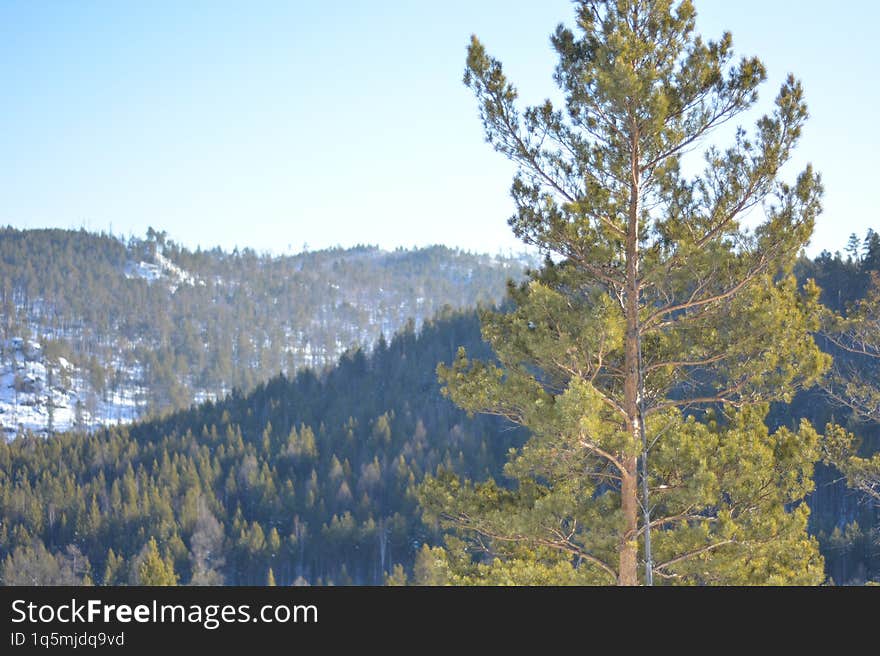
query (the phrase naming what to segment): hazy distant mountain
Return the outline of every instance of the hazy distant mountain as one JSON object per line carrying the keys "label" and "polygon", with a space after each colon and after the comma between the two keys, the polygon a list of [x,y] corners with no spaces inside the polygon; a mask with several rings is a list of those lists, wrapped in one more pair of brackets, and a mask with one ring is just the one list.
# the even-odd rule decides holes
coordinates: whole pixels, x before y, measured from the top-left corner
{"label": "hazy distant mountain", "polygon": [[236,387],[246,389],[281,372],[291,373],[305,366],[319,369],[334,362],[351,345],[370,348],[382,333],[389,336],[413,320],[415,328],[446,305],[459,309],[502,299],[507,278],[520,278],[525,268],[535,264],[527,257],[506,257],[472,254],[440,246],[388,252],[368,245],[280,256],[261,255],[247,249],[230,253],[217,249],[191,252],[151,229],[145,238],[125,241],[109,235],[67,230],[21,230],[0,228],[0,425],[8,438],[22,427],[40,432],[115,423],[221,396]]}

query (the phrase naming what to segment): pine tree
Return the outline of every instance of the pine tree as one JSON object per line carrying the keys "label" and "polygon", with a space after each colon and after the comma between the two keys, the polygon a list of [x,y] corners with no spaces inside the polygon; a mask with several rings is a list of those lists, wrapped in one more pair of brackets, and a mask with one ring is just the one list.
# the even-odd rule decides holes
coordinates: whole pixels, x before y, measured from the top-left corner
{"label": "pine tree", "polygon": [[869,229],[863,242],[863,249],[862,264],[863,270],[880,272],[880,235],[872,229]]}
{"label": "pine tree", "polygon": [[[876,426],[880,423],[880,324],[880,273],[873,272],[867,294],[850,308],[845,317],[829,311],[825,311],[822,334],[836,349],[835,363],[823,381],[822,388],[832,401],[853,411],[857,422],[863,422]],[[880,506],[880,453],[867,455],[860,453],[860,443],[856,436],[839,426],[828,426],[825,447],[825,460],[846,476],[848,485],[860,491]]]}
{"label": "pine tree", "polygon": [[848,239],[846,248],[845,249],[849,256],[849,261],[856,263],[860,262],[860,241],[856,233],[851,233]]}
{"label": "pine tree", "polygon": [[880,453],[875,453],[869,457],[860,455],[860,443],[856,436],[837,425],[829,425],[827,429],[824,443],[825,451],[825,461],[829,464],[834,465],[846,478],[848,486],[863,493],[880,507]]}
{"label": "pine tree", "polygon": [[176,586],[178,582],[178,577],[174,570],[173,561],[167,557],[163,559],[159,552],[155,538],[151,538],[145,547],[141,562],[138,568],[138,584],[148,586]]}
{"label": "pine tree", "polygon": [[118,585],[119,581],[120,573],[124,565],[124,560],[121,556],[117,556],[110,547],[107,554],[104,574],[101,585],[108,586]]}
{"label": "pine tree", "polygon": [[407,575],[402,565],[396,564],[390,574],[386,574],[385,581],[385,585],[398,587],[407,585]]}
{"label": "pine tree", "polygon": [[[819,290],[813,283],[799,288],[791,270],[820,210],[821,184],[810,166],[790,185],[776,179],[799,138],[807,112],[800,83],[790,75],[781,87],[772,112],[758,120],[752,135],[739,127],[729,148],[705,147],[705,172],[688,178],[686,155],[717,127],[753,107],[766,70],[756,57],[734,61],[730,33],[707,43],[694,33],[695,11],[689,0],[586,0],[577,3],[578,34],[560,25],[551,39],[559,58],[555,78],[566,98],[563,111],[548,101],[519,113],[515,89],[475,36],[469,47],[465,82],[476,94],[488,142],[519,166],[511,189],[517,213],[509,220],[515,235],[548,255],[544,268],[511,293],[514,311],[482,314],[484,339],[493,347],[499,363],[470,361],[465,353],[438,373],[452,399],[468,411],[498,414],[529,428],[533,437],[504,470],[515,486],[475,485],[444,475],[427,479],[421,497],[426,511],[465,538],[449,540],[447,576],[454,580],[561,581],[638,584],[640,547],[647,584],[656,576],[674,582],[722,583],[817,582],[823,576],[815,542],[806,536],[807,509],[801,502],[809,489],[819,438],[809,425],[769,433],[763,421],[770,400],[788,400],[799,387],[813,384],[828,363],[812,340]],[[756,206],[763,209],[763,222],[751,232],[742,225],[743,212]],[[485,561],[474,564],[467,555],[482,550]]]}

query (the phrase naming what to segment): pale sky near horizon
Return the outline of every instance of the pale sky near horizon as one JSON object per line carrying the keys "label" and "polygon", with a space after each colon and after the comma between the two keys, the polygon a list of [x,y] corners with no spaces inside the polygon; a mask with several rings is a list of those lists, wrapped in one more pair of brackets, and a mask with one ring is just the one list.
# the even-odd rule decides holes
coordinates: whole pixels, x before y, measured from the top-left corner
{"label": "pale sky near horizon", "polygon": [[[143,236],[150,225],[188,247],[247,247],[275,253],[365,243],[387,248],[445,244],[483,253],[522,249],[505,222],[513,209],[508,193],[513,167],[484,143],[474,99],[461,80],[469,35],[476,32],[530,104],[555,93],[549,35],[560,21],[572,25],[574,12],[569,0],[482,0],[338,2],[208,2],[159,0],[151,2],[0,0],[0,224],[22,228],[69,227]],[[768,109],[785,74],[792,71],[803,81],[811,114],[796,158],[784,173],[790,180],[808,160],[821,172],[826,189],[825,206],[808,252],[843,250],[848,234],[880,229],[880,216],[873,202],[879,145],[876,28],[880,21],[880,3],[864,0],[835,4],[813,0],[696,0],[699,32],[711,39],[730,29],[738,55],[759,55],[770,72],[759,106]]]}

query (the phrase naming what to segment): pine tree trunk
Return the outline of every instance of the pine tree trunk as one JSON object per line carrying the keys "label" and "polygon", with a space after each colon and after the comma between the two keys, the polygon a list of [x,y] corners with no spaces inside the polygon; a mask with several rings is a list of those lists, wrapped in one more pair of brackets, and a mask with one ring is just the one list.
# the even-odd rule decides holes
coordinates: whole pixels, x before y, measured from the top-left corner
{"label": "pine tree trunk", "polygon": [[626,328],[625,336],[624,389],[624,411],[626,415],[626,429],[630,432],[632,441],[623,457],[624,472],[622,472],[621,491],[621,505],[623,521],[620,543],[618,585],[638,585],[638,551],[637,540],[638,518],[638,472],[637,447],[641,442],[639,403],[640,373],[639,341],[639,298],[640,294],[639,267],[639,204],[640,184],[638,135],[634,128],[631,143],[631,184],[627,232],[625,247],[626,267],[626,287],[624,291]]}
{"label": "pine tree trunk", "polygon": [[623,463],[626,470],[622,477],[621,492],[621,502],[624,521],[623,531],[620,536],[619,555],[618,585],[625,586],[638,586],[638,550],[636,537],[638,516],[638,493],[637,456],[627,456]]}
{"label": "pine tree trunk", "polygon": [[632,295],[628,289],[626,306],[627,322],[628,327],[625,337],[625,359],[624,410],[627,416],[626,427],[630,433],[632,441],[622,459],[624,470],[621,474],[621,508],[623,516],[623,524],[620,535],[618,585],[638,585],[637,539],[638,519],[638,461],[635,453],[636,445],[640,444],[640,432],[638,400],[639,379],[638,358],[638,303],[630,300]]}

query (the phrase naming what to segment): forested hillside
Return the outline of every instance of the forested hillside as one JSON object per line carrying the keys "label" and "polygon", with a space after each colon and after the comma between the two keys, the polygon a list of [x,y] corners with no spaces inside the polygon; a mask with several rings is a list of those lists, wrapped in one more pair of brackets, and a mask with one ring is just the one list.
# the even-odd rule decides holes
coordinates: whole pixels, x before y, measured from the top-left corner
{"label": "forested hillside", "polygon": [[306,366],[317,370],[334,363],[342,352],[357,344],[369,350],[381,333],[390,336],[412,319],[416,327],[444,307],[471,307],[500,300],[508,277],[520,277],[529,260],[475,255],[443,247],[388,252],[367,246],[278,256],[260,255],[249,249],[228,253],[219,249],[190,251],[151,229],[145,239],[123,239],[81,231],[51,230],[20,231],[0,228],[0,422],[8,438],[22,426],[43,432],[116,423],[147,414],[188,407],[192,402],[221,397],[234,388],[246,390],[280,372],[291,374]]}
{"label": "forested hillside", "polygon": [[279,375],[247,395],[239,394],[149,423],[110,428],[91,434],[67,434],[48,439],[25,435],[0,446],[0,558],[3,583],[50,583],[92,581],[109,585],[152,581],[157,572],[143,570],[154,537],[161,559],[182,583],[266,584],[270,567],[277,583],[381,584],[397,563],[410,570],[421,545],[438,539],[420,520],[413,489],[425,474],[441,466],[478,478],[495,473],[507,449],[523,437],[497,419],[482,417],[471,419],[440,395],[434,368],[439,361],[450,362],[459,344],[482,352],[476,317],[469,313],[427,323],[418,335],[409,327],[388,344],[382,340],[369,357],[359,350],[344,356],[338,366],[321,378],[308,369],[290,379]]}

